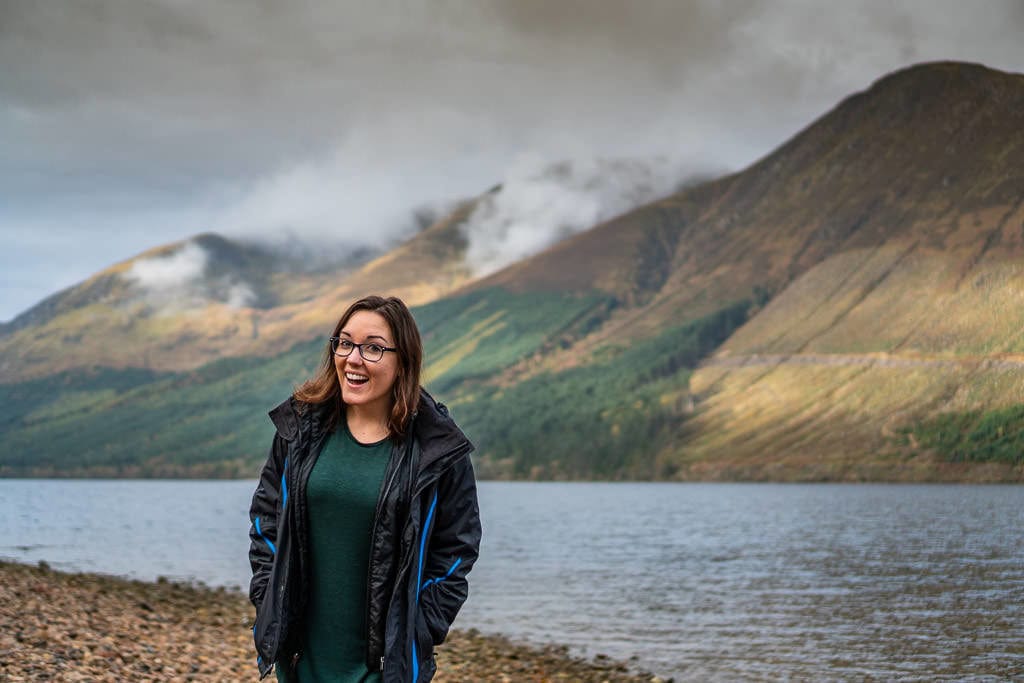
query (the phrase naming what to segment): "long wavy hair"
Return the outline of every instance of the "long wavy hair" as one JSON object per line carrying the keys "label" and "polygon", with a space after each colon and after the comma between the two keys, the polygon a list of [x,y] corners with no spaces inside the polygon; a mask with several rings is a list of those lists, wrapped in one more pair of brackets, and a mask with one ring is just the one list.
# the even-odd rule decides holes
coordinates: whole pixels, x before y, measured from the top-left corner
{"label": "long wavy hair", "polygon": [[[405,434],[419,401],[422,358],[422,343],[418,328],[410,311],[403,301],[396,297],[384,297],[372,295],[360,299],[351,304],[335,325],[331,336],[338,336],[353,314],[359,311],[370,311],[380,314],[387,322],[393,335],[399,363],[396,377],[392,390],[392,407],[388,422],[389,437],[395,442],[399,441]],[[314,376],[296,388],[293,398],[307,404],[328,408],[327,429],[332,431],[337,427],[344,407],[341,388],[335,366],[333,353],[329,339],[325,347],[321,364]]]}

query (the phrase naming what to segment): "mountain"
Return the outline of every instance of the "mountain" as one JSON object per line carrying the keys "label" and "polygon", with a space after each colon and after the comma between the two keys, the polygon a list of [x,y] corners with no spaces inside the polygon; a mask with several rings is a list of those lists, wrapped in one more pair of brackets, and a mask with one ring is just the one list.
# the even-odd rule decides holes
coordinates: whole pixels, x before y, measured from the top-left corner
{"label": "mountain", "polygon": [[414,304],[436,297],[471,277],[461,255],[466,245],[457,228],[475,203],[466,202],[449,215],[387,252],[362,247],[318,254],[313,258],[299,249],[288,252],[207,234],[154,249],[106,269],[82,283],[49,297],[0,328],[0,377],[7,382],[41,377],[61,371],[92,368],[143,369],[164,372],[190,370],[224,357],[274,356],[292,344],[316,337],[336,319],[344,302],[359,294],[374,291],[382,269],[401,263],[387,278],[391,289]]}
{"label": "mountain", "polygon": [[[340,232],[318,245],[294,240],[271,247],[207,234],[153,249],[105,270],[82,283],[55,294],[7,324],[0,324],[0,382],[36,378],[67,370],[97,368],[144,369],[164,372],[190,370],[224,357],[273,356],[294,343],[324,335],[347,302],[364,294],[388,291],[415,305],[436,299],[480,274],[539,250],[566,235],[591,227],[594,220],[613,215],[663,195],[686,180],[682,168],[663,159],[565,161],[552,164],[536,158],[514,165],[505,181],[477,197],[456,204],[449,213],[435,220],[432,209],[415,213],[422,229],[404,242],[385,249],[368,247]],[[70,343],[76,345],[74,354],[60,352]]]}
{"label": "mountain", "polygon": [[[777,199],[759,202],[754,227],[772,244],[791,237],[795,262],[776,264],[792,273],[772,301],[708,358],[690,381],[698,409],[683,431],[687,446],[676,460],[692,477],[713,463],[714,476],[753,478],[797,477],[807,479],[1021,479],[1023,424],[1018,416],[1024,367],[1024,308],[1020,307],[1024,247],[1024,78],[971,65],[935,64],[906,70],[879,81],[870,91],[847,100],[821,122],[747,173],[785,174],[787,181],[772,183]],[[791,228],[797,221],[814,229],[800,233]],[[800,198],[813,199],[813,214]],[[787,225],[783,214],[797,212]]]}
{"label": "mountain", "polygon": [[[725,332],[743,309],[748,317],[693,373],[642,401],[643,382],[632,384],[614,411],[643,406],[628,418],[659,429],[636,434],[649,453],[640,471],[626,461],[618,466],[627,476],[745,479],[1019,479],[1021,458],[1010,445],[985,445],[984,454],[937,436],[954,424],[984,442],[987,421],[996,420],[1012,445],[1024,423],[1007,422],[1003,412],[1018,403],[1022,310],[1018,305],[1024,169],[1018,162],[1024,145],[1024,78],[973,65],[947,63],[923,65],[892,74],[847,100],[752,168],[642,208],[469,287],[497,287],[523,295],[553,292],[602,293],[613,301],[604,320],[581,336],[504,370],[500,381],[513,385],[543,377],[552,388],[587,368],[650,373],[648,358],[621,352],[700,320],[721,320]],[[541,476],[560,476],[546,463],[534,464]],[[524,447],[513,460],[519,465],[531,457]],[[606,425],[594,421],[585,433]]]}
{"label": "mountain", "polygon": [[[1016,439],[1024,439],[1024,411],[1019,410],[1022,360],[1020,281],[1024,185],[1024,77],[969,64],[935,63],[897,71],[847,99],[774,152],[742,172],[688,188],[623,214],[481,279],[462,269],[433,287],[414,310],[427,346],[425,382],[444,399],[478,446],[477,467],[484,477],[845,480],[1019,480],[1024,473]],[[253,476],[271,434],[261,414],[311,371],[324,345],[312,340],[270,355],[248,353],[184,369],[81,369],[0,385],[6,412],[0,419],[8,454],[0,457],[0,474]],[[396,251],[360,267],[367,285],[398,274],[406,261]],[[455,220],[447,241],[427,239],[408,253],[437,249],[436,264],[465,246]],[[345,302],[360,289],[348,278],[333,294]],[[405,280],[411,292],[418,277],[444,269],[429,268]]]}
{"label": "mountain", "polygon": [[261,318],[270,310],[307,300],[319,289],[373,255],[365,250],[339,255],[316,269],[305,268],[302,262],[265,247],[238,242],[213,234],[202,234],[192,238],[150,250],[104,270],[80,284],[54,294],[0,328],[0,372],[6,381],[35,377],[84,366],[137,367],[165,370],[194,367],[245,348],[247,352],[259,351]]}

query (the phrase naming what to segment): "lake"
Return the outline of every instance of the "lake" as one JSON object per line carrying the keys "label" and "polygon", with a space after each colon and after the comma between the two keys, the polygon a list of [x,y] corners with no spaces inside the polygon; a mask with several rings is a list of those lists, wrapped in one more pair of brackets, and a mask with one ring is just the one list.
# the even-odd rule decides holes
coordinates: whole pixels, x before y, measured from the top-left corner
{"label": "lake", "polygon": [[[471,596],[456,624],[536,642],[558,642],[587,657],[604,654],[679,681],[790,680],[1002,680],[1024,676],[1024,486],[548,483],[481,483],[479,488],[484,531],[481,558],[471,575]],[[101,572],[145,579],[161,576],[227,586],[247,587],[248,505],[255,481],[0,480],[0,557],[33,563],[44,559],[57,569]]]}

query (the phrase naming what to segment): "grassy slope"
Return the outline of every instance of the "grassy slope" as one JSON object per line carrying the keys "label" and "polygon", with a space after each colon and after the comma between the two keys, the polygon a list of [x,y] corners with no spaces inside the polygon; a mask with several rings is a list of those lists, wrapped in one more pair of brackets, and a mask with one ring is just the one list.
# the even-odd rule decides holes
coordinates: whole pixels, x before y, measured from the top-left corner
{"label": "grassy slope", "polygon": [[[551,339],[567,339],[581,330],[579,324],[608,309],[606,297],[572,295],[540,297],[491,288],[416,309],[428,349],[425,384],[446,399],[477,445],[482,476],[525,477],[649,477],[657,474],[649,457],[653,426],[667,422],[683,406],[678,392],[695,360],[715,347],[744,318],[748,304],[741,303],[703,321],[670,329],[632,349],[622,348],[597,363],[555,377],[545,374],[506,387],[493,380],[502,368],[542,353]],[[1,475],[142,476],[253,476],[273,432],[263,413],[288,393],[292,385],[312,372],[322,350],[320,342],[301,344],[276,359],[225,359],[184,374],[105,370],[98,374],[66,373],[41,380],[0,386],[0,402],[16,408],[4,414],[5,452]],[[580,444],[578,433],[596,436],[592,444]]]}
{"label": "grassy slope", "polygon": [[[1018,263],[1007,255],[980,260],[966,271],[965,287],[943,278],[960,269],[973,255],[954,250],[925,254],[894,247],[867,254],[848,253],[826,261],[784,291],[731,339],[692,377],[691,388],[698,397],[699,413],[687,427],[691,435],[681,460],[700,477],[707,462],[717,462],[724,477],[778,478],[783,459],[787,478],[1016,480],[1022,476],[1021,460],[1007,457],[1005,448],[972,436],[965,441],[930,438],[953,424],[974,424],[990,411],[1007,419],[1006,430],[1015,431],[1013,407],[1024,401],[1024,351],[1020,337],[1024,309],[1020,305]],[[902,257],[904,265],[879,278],[878,265]],[[970,465],[990,461],[985,468]]]}
{"label": "grassy slope", "polygon": [[5,449],[0,475],[69,476],[253,476],[253,465],[265,451],[272,433],[269,421],[262,417],[276,397],[284,398],[297,380],[310,372],[320,345],[308,343],[272,360],[257,358],[220,360],[191,372],[140,375],[138,370],[108,370],[94,376],[77,371],[12,385],[0,385],[0,401],[17,409],[5,412],[2,424]]}
{"label": "grassy slope", "polygon": [[[864,148],[867,153],[843,165],[823,154],[816,163],[826,175],[807,178],[807,190],[832,193],[834,210],[819,206],[834,233],[850,233],[838,249],[799,275],[693,375],[691,387],[697,398],[697,414],[686,427],[686,446],[673,454],[685,476],[771,479],[1020,480],[1024,475],[1020,459],[1008,458],[1004,438],[983,425],[986,419],[1001,424],[1005,435],[1021,428],[1013,407],[1024,400],[1024,306],[1024,170],[1017,161],[1024,153],[1024,77],[991,73],[979,68],[946,65],[916,85],[901,77],[878,83],[875,98],[854,97],[846,114],[860,123],[836,143]],[[851,209],[841,221],[843,207],[854,207],[858,195],[847,195],[826,174],[849,174],[863,181],[861,218]],[[950,425],[982,425],[974,436],[951,440]],[[870,123],[902,123],[888,131]]]}
{"label": "grassy slope", "polygon": [[649,456],[671,437],[671,428],[687,407],[685,389],[690,369],[743,321],[752,302],[744,301],[725,307],[713,315],[662,329],[658,335],[646,339],[628,340],[604,349],[601,356],[567,369],[534,371],[525,377],[518,373],[502,373],[503,369],[539,363],[548,355],[579,338],[608,318],[614,307],[608,296],[539,296],[496,288],[472,292],[464,301],[449,299],[427,307],[419,313],[427,331],[425,337],[430,352],[427,373],[428,386],[440,395],[451,397],[451,408],[478,446],[478,463],[482,476],[508,478],[652,478],[669,476],[671,471]]}

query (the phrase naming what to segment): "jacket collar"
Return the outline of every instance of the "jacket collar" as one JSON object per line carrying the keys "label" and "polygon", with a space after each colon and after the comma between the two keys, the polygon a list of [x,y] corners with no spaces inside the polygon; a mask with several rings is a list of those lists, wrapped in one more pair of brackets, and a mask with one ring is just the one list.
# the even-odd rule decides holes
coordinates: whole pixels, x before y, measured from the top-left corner
{"label": "jacket collar", "polygon": [[[425,471],[440,461],[468,453],[474,446],[450,416],[446,407],[431,396],[426,390],[421,388],[418,408],[412,419],[412,431],[420,450],[419,472]],[[331,407],[329,403],[317,404],[305,404],[290,397],[269,412],[270,417],[281,437],[288,441],[293,441],[304,431],[307,435],[319,431],[326,422],[326,418]]]}
{"label": "jacket collar", "polygon": [[309,404],[297,400],[291,396],[268,413],[279,434],[287,441],[294,441],[301,433],[307,435],[321,431],[330,410],[330,401],[319,404]]}

